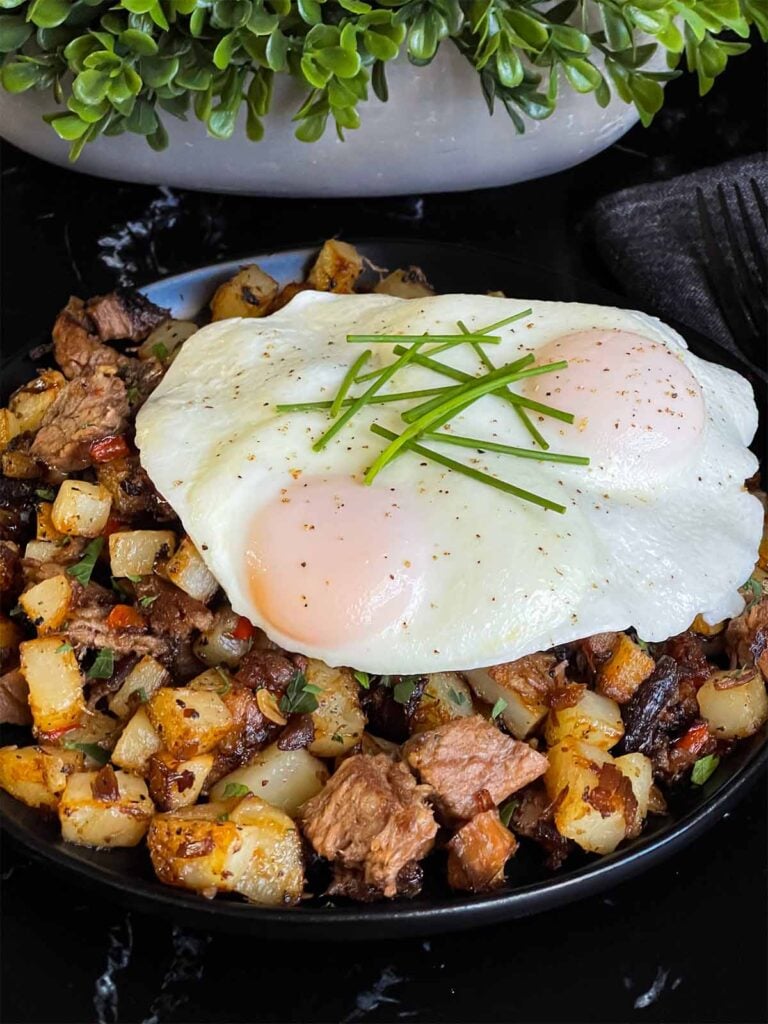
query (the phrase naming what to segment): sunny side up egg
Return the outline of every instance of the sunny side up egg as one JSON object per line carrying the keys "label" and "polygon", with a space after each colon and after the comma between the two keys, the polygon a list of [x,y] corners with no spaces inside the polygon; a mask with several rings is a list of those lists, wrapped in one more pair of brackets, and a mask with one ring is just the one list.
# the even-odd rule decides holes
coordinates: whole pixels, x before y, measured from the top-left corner
{"label": "sunny side up egg", "polygon": [[[406,674],[485,667],[602,631],[635,627],[642,638],[656,642],[685,629],[700,612],[712,623],[741,610],[738,588],[752,572],[762,529],[762,508],[743,486],[758,466],[749,448],[758,417],[748,381],[734,372],[694,356],[673,329],[640,313],[589,305],[454,295],[415,300],[305,292],[269,318],[219,321],[192,335],[137,418],[137,443],[148,475],[173,508],[237,611],[288,650],[374,673]],[[327,411],[277,412],[276,405],[332,399],[361,347],[347,342],[348,334],[458,334],[457,320],[474,331],[531,306],[531,315],[496,332],[502,341],[485,349],[497,367],[533,352],[538,364],[566,359],[567,368],[513,384],[516,393],[574,414],[573,424],[537,415],[533,418],[553,450],[589,457],[589,466],[542,462],[426,441],[435,450],[567,507],[564,514],[543,509],[405,450],[367,486],[362,477],[387,442],[370,431],[372,422],[399,434],[405,427],[400,415],[418,400],[365,406],[321,452],[311,445],[330,425]],[[495,394],[481,397],[441,429],[451,433],[528,448],[535,447],[516,410]],[[412,363],[399,371],[381,393],[435,388],[452,382]],[[438,359],[473,376],[486,372],[470,344],[443,351]],[[374,344],[368,370],[393,362],[393,345]]]}

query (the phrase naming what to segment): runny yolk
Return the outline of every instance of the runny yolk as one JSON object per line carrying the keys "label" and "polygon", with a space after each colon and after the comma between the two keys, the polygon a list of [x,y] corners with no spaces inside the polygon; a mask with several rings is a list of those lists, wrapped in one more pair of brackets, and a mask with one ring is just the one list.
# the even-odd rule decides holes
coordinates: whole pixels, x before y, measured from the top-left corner
{"label": "runny yolk", "polygon": [[248,585],[252,599],[267,624],[299,643],[329,647],[348,643],[393,628],[407,628],[408,618],[422,594],[428,547],[423,526],[413,505],[388,488],[366,486],[344,477],[299,480],[285,488],[279,496],[260,508],[251,530],[247,551]]}
{"label": "runny yolk", "polygon": [[560,336],[536,351],[538,364],[564,359],[569,363],[565,370],[527,379],[523,391],[526,396],[575,414],[574,425],[556,424],[561,437],[558,442],[566,450],[593,457],[629,461],[640,458],[649,463],[669,467],[685,456],[704,428],[705,410],[700,386],[691,371],[671,350],[662,344],[627,331],[603,329],[591,329]]}

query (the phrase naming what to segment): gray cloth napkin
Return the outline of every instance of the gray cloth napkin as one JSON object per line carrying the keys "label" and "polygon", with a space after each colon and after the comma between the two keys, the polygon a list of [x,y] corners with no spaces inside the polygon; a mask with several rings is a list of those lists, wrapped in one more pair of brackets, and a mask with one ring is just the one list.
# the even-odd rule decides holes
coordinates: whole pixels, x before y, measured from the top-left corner
{"label": "gray cloth napkin", "polygon": [[736,352],[732,336],[711,295],[704,271],[704,255],[696,203],[696,187],[702,188],[712,214],[717,235],[721,238],[725,230],[720,220],[715,190],[721,182],[730,194],[730,184],[738,182],[751,212],[757,214],[748,181],[753,177],[768,200],[768,154],[761,153],[659,183],[634,187],[609,195],[598,202],[590,215],[591,225],[602,257],[628,297],[663,316],[675,319],[690,326]]}

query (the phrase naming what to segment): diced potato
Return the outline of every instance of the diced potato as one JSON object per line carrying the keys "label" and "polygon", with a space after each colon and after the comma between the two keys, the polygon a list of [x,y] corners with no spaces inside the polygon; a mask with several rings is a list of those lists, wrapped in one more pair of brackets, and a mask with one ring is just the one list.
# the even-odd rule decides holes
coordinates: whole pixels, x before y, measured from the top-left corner
{"label": "diced potato", "polygon": [[79,480],[66,479],[61,485],[53,503],[52,518],[54,527],[62,533],[84,537],[96,537],[102,532],[108,520],[112,502],[111,496],[104,486]]}
{"label": "diced potato", "polygon": [[187,688],[194,690],[211,691],[221,696],[226,694],[232,689],[232,675],[224,668],[217,666],[218,667],[208,669],[187,683]]}
{"label": "diced potato", "polygon": [[[121,728],[120,723],[109,715],[99,711],[88,710],[83,714],[78,725],[66,733],[63,742],[68,746],[77,745],[83,747],[98,747],[107,752],[111,751],[117,740]],[[92,758],[87,752],[85,756],[87,769],[102,764],[100,760]]]}
{"label": "diced potato", "polygon": [[332,239],[325,242],[308,276],[308,283],[313,289],[339,293],[352,293],[363,268],[363,260],[355,248],[348,243],[336,239]]}
{"label": "diced potato", "polygon": [[322,662],[310,659],[305,675],[308,684],[318,687],[320,692],[315,694],[319,707],[312,713],[315,735],[308,749],[311,753],[321,757],[335,757],[352,747],[361,739],[365,725],[365,719],[358,699],[358,686],[351,672],[347,669],[330,668]]}
{"label": "diced potato", "polygon": [[216,800],[226,799],[235,794],[227,787],[244,785],[251,793],[260,797],[273,806],[280,808],[292,817],[296,817],[301,806],[324,786],[329,776],[328,770],[324,763],[302,748],[297,750],[280,750],[276,743],[255,754],[247,765],[238,768],[217,782],[211,791],[211,799]]}
{"label": "diced potato", "polygon": [[708,721],[711,730],[719,739],[739,739],[754,735],[768,718],[768,696],[762,676],[758,668],[749,667],[733,671],[717,672],[698,689],[697,698],[702,716]]}
{"label": "diced potato", "polygon": [[434,295],[434,290],[429,284],[422,270],[418,267],[411,266],[406,269],[399,269],[392,272],[382,279],[373,289],[375,293],[390,295],[406,299],[411,299]]}
{"label": "diced potato", "polygon": [[4,451],[12,439],[17,436],[21,431],[18,419],[10,409],[3,407],[0,411],[0,452]]}
{"label": "diced potato", "polygon": [[36,536],[37,540],[48,541],[56,541],[61,540],[64,536],[53,524],[52,514],[53,506],[52,502],[40,502],[37,507],[36,522]]}
{"label": "diced potato", "polygon": [[169,318],[155,328],[139,347],[138,354],[140,359],[160,358],[163,362],[170,356],[193,334],[199,329],[197,324],[192,321],[177,320]]}
{"label": "diced potato", "polygon": [[204,603],[210,600],[218,589],[218,582],[208,568],[197,550],[188,537],[184,537],[177,551],[164,567],[164,575],[183,591],[193,598]]}
{"label": "diced potato", "polygon": [[618,638],[616,646],[610,658],[599,668],[596,687],[598,693],[616,701],[620,704],[625,703],[632,697],[643,681],[649,677],[655,668],[655,663],[652,657],[645,652],[625,634],[621,633]]}
{"label": "diced potato", "polygon": [[249,265],[244,267],[232,278],[218,287],[210,303],[211,312],[213,321],[236,317],[252,318],[265,316],[269,312],[273,302],[279,291],[279,284],[256,265]]}
{"label": "diced potato", "polygon": [[15,415],[20,432],[33,432],[39,430],[46,412],[66,382],[65,378],[59,371],[45,370],[15,392],[9,402],[9,409]]}
{"label": "diced potato", "polygon": [[[41,562],[50,562],[55,560],[57,556],[62,552],[57,542],[52,541],[34,540],[27,543],[24,554],[25,559],[29,559]],[[63,564],[61,568],[62,574],[67,569]]]}
{"label": "diced potato", "polygon": [[47,633],[57,629],[65,620],[72,606],[73,600],[73,590],[71,578],[64,573],[49,577],[20,595],[19,602],[25,613],[41,634]]}
{"label": "diced potato", "polygon": [[506,702],[500,715],[510,732],[516,739],[524,739],[532,733],[545,717],[549,709],[548,696],[555,684],[549,672],[556,666],[556,658],[546,654],[535,654],[515,661],[483,669],[474,670],[464,673],[474,692],[483,700],[492,705],[501,700]]}
{"label": "diced potato", "polygon": [[471,690],[458,673],[446,672],[429,674],[425,688],[410,721],[410,732],[414,734],[434,729],[454,719],[469,716],[474,713]]}
{"label": "diced potato", "polygon": [[117,799],[106,799],[94,795],[94,785],[100,772],[78,772],[70,776],[60,801],[59,812],[63,838],[72,843],[93,847],[132,847],[141,842],[149,826],[154,809],[144,780],[122,771],[114,772],[117,784]]}
{"label": "diced potato", "polygon": [[165,811],[175,810],[196,803],[214,762],[214,754],[204,754],[185,760],[178,760],[168,753],[162,752],[151,756],[148,763],[147,778],[150,794],[158,810]]}
{"label": "diced potato", "polygon": [[52,635],[44,638],[27,641],[20,645],[20,666],[29,688],[29,701],[35,728],[40,734],[57,734],[78,725],[85,708],[83,693],[83,680],[75,654],[62,635]]}
{"label": "diced potato", "polygon": [[132,668],[119,690],[109,698],[109,710],[119,718],[126,718],[136,705],[137,701],[144,703],[160,688],[167,685],[170,680],[169,674],[162,664],[147,654]]}
{"label": "diced potato", "polygon": [[554,814],[554,824],[562,835],[575,841],[581,848],[590,852],[603,854],[612,852],[625,837],[628,827],[622,806],[612,809],[597,809],[585,797],[599,786],[600,769],[605,764],[614,762],[609,754],[599,748],[574,740],[569,740],[547,750],[549,766],[544,778],[549,799],[557,802]]}
{"label": "diced potato", "polygon": [[229,711],[217,693],[209,690],[196,690],[185,688],[162,688],[153,695],[146,706],[150,721],[160,736],[164,746],[179,759],[185,759],[211,751],[231,729],[233,724]]}
{"label": "diced potato", "polygon": [[634,752],[615,758],[615,766],[625,775],[629,778],[637,804],[637,818],[633,826],[629,822],[628,835],[636,835],[640,833],[644,819],[648,814],[653,784],[653,766],[649,758],[638,752]]}
{"label": "diced potato", "polygon": [[210,629],[203,632],[195,642],[193,648],[195,655],[206,664],[212,666],[225,665],[235,668],[251,647],[251,639],[236,639],[232,632],[237,628],[240,617],[227,605],[216,611],[214,622]]}
{"label": "diced potato", "polygon": [[144,707],[140,707],[129,720],[122,732],[112,752],[111,759],[115,765],[133,773],[143,775],[147,769],[149,758],[161,749],[161,740],[151,723]]}
{"label": "diced potato", "polygon": [[0,463],[3,475],[13,479],[35,479],[41,476],[43,472],[42,465],[26,452],[22,450],[9,448],[2,452]]}
{"label": "diced potato", "polygon": [[235,892],[258,904],[277,906],[295,904],[300,900],[304,883],[301,839],[296,825],[285,813],[256,797],[248,797],[240,801],[213,802],[155,816],[148,835],[148,844],[153,866],[160,880],[167,884],[196,891],[211,898],[218,892]]}
{"label": "diced potato", "polygon": [[176,546],[176,535],[171,530],[137,530],[133,531],[119,531],[111,534],[109,538],[109,549],[111,572],[114,577],[142,576],[151,574],[157,562],[173,554]]}
{"label": "diced potato", "polygon": [[568,738],[580,740],[605,750],[609,750],[618,743],[625,731],[619,708],[615,701],[585,688],[575,706],[551,709],[546,720],[544,734],[547,744],[551,747]]}
{"label": "diced potato", "polygon": [[58,795],[64,790],[68,775],[82,768],[83,756],[79,752],[34,746],[22,748],[9,746],[0,748],[0,787],[17,799],[31,807],[48,807],[55,810],[58,804]]}

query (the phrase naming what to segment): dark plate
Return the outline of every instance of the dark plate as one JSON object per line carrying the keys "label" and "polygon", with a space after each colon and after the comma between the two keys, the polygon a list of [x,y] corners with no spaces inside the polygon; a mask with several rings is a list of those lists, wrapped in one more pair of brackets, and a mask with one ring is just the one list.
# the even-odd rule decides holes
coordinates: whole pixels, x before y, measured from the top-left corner
{"label": "dark plate", "polygon": [[[266,909],[223,898],[212,901],[161,885],[154,877],[145,849],[97,851],[62,843],[55,822],[0,792],[0,813],[5,829],[34,856],[138,910],[152,912],[189,925],[286,938],[357,939],[450,931],[527,915],[594,894],[644,870],[689,843],[717,821],[743,795],[768,762],[767,730],[740,745],[702,788],[688,787],[671,803],[671,815],[653,818],[644,834],[604,858],[577,857],[557,874],[546,873],[536,852],[522,849],[510,866],[508,885],[488,896],[454,896],[435,882],[414,901],[359,905],[314,900],[298,909]],[[374,266],[391,268],[413,264],[423,267],[438,291],[481,292],[498,289],[513,297],[589,302],[627,307],[626,300],[591,284],[504,255],[452,245],[403,241],[359,242],[358,246]],[[257,262],[282,284],[300,278],[316,247],[257,255],[172,277],[142,289],[150,298],[182,317],[193,316],[205,305],[216,285],[231,276],[242,262]],[[764,421],[768,410],[764,386],[737,357],[687,328],[679,328],[695,353],[743,372],[754,384]],[[21,354],[4,366],[3,385],[5,392],[30,378],[35,366],[51,359]],[[5,729],[2,742],[24,742],[23,730]]]}

